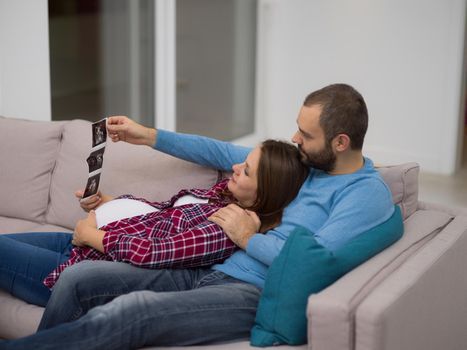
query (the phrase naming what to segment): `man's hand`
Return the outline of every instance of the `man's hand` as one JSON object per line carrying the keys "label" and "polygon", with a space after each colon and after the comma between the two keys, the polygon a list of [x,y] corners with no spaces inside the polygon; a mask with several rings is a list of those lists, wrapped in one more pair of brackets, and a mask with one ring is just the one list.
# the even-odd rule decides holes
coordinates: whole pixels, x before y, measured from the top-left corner
{"label": "man's hand", "polygon": [[239,247],[245,250],[249,240],[253,235],[259,231],[261,224],[259,217],[254,212],[240,208],[237,204],[232,204],[220,209],[207,219],[219,225],[233,242]]}
{"label": "man's hand", "polygon": [[76,225],[73,235],[72,244],[80,247],[89,246],[102,252],[104,252],[104,249],[102,241],[106,232],[98,229],[97,230],[96,215],[94,211],[90,211],[86,219],[79,220]]}
{"label": "man's hand", "polygon": [[157,131],[153,128],[149,128],[137,123],[125,116],[113,116],[108,118],[107,123],[107,128],[109,137],[111,138],[113,142],[124,141],[132,144],[139,145],[145,145],[153,147],[156,141]]}
{"label": "man's hand", "polygon": [[95,194],[84,199],[83,198],[84,190],[76,190],[75,195],[79,200],[81,208],[87,212],[91,211],[89,210],[94,210],[101,205],[109,201],[113,200],[113,197],[108,195],[103,194],[99,191]]}

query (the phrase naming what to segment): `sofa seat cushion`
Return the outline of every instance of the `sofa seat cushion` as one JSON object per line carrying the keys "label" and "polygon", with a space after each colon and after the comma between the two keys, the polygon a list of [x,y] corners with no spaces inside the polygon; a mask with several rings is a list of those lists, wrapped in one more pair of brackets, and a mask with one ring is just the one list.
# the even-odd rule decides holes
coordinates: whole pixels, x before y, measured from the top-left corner
{"label": "sofa seat cushion", "polygon": [[44,216],[46,212],[49,198],[49,188],[52,172],[59,149],[62,123],[56,122],[42,122],[13,119],[0,117],[0,138],[2,142],[0,149],[1,164],[0,169],[0,181],[2,188],[0,207],[0,216],[4,216],[40,222],[44,222]]}
{"label": "sofa seat cushion", "polygon": [[318,292],[332,283],[349,271],[395,242],[402,236],[403,232],[402,218],[400,208],[396,206],[394,213],[387,221],[357,236],[335,251],[331,251],[317,243],[312,234],[304,228],[300,228],[294,231],[287,240],[282,250],[269,269],[264,288],[259,304],[255,322],[251,337],[251,344],[258,346],[267,346],[283,344],[302,344],[307,342],[307,323],[305,310],[309,294]]}

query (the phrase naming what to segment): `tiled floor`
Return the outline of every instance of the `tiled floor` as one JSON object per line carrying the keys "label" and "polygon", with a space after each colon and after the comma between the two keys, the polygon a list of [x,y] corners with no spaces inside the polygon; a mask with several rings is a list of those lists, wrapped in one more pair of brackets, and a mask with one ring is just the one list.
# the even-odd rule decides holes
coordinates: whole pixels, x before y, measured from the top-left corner
{"label": "tiled floor", "polygon": [[433,202],[449,205],[458,206],[467,208],[467,166],[465,166],[458,172],[452,176],[430,174],[421,172],[419,179],[419,199],[424,201]]}
{"label": "tiled floor", "polygon": [[463,159],[464,157],[463,166],[456,174],[451,176],[430,174],[421,172],[419,179],[419,199],[424,201],[433,202],[449,205],[467,208],[467,135],[466,133],[464,144]]}

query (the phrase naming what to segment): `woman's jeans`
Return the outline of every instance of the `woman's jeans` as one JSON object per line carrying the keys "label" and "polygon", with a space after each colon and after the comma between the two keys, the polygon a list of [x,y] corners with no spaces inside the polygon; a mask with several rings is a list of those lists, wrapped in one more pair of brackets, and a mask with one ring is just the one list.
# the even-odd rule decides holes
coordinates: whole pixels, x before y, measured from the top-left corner
{"label": "woman's jeans", "polygon": [[45,306],[51,294],[50,290],[42,283],[45,277],[59,265],[68,259],[72,248],[72,234],[66,233],[34,232],[36,233],[4,234],[0,235],[0,288],[29,303],[38,305]]}
{"label": "woman's jeans", "polygon": [[84,261],[68,268],[63,272],[54,288],[39,328],[39,332],[31,336],[17,340],[0,342],[0,349],[133,349],[137,349],[146,345],[191,345],[248,338],[254,321],[261,290],[255,286],[230,277],[221,272],[207,269],[154,270],[139,268],[124,263],[101,261]]}

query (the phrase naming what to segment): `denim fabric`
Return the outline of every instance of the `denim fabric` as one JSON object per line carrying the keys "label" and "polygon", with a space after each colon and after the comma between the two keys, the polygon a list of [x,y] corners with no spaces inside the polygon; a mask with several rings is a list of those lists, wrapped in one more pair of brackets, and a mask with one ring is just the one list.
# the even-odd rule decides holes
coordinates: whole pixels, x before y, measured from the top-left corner
{"label": "denim fabric", "polygon": [[50,290],[41,283],[47,275],[60,264],[68,259],[72,246],[71,241],[72,235],[68,233],[35,232],[36,233],[4,234],[0,235],[0,288],[29,303],[38,305],[45,306],[50,296]]}
{"label": "denim fabric", "polygon": [[18,340],[0,342],[0,349],[68,349],[137,349],[146,345],[190,345],[248,338],[253,325],[261,290],[255,286],[230,277],[221,272],[208,269],[153,270],[138,268],[124,263],[100,261],[85,261],[66,269],[55,286],[40,325],[40,331],[34,335]]}

